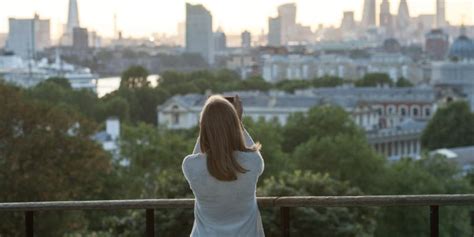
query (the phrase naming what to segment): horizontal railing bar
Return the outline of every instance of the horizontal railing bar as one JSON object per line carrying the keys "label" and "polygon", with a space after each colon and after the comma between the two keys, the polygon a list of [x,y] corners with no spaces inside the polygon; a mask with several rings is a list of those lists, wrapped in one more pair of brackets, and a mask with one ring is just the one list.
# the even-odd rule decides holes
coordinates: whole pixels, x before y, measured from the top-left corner
{"label": "horizontal railing bar", "polygon": [[[391,195],[369,196],[304,196],[282,197],[258,197],[258,203],[260,207],[332,207],[357,206],[443,206],[474,205],[474,194],[451,194],[449,195]],[[28,202],[0,203],[0,211],[38,211],[61,210],[89,210],[94,209],[98,210],[141,209],[155,209],[178,208],[192,208],[194,205],[194,199],[137,199],[135,200],[108,200],[86,201],[63,201],[41,202]]]}

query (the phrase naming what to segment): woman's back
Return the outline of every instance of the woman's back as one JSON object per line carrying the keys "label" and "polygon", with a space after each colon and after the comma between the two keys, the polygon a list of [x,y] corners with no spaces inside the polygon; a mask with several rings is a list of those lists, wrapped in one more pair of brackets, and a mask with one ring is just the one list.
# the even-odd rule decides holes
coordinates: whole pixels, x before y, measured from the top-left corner
{"label": "woman's back", "polygon": [[187,156],[184,160],[182,166],[183,172],[196,198],[195,211],[195,222],[191,236],[264,236],[260,215],[256,200],[256,186],[258,179],[264,168],[263,160],[258,152],[243,152],[237,151],[233,153],[236,160],[247,172],[238,174],[237,180],[231,181],[222,181],[218,180],[209,173],[206,161],[206,154],[200,153]]}

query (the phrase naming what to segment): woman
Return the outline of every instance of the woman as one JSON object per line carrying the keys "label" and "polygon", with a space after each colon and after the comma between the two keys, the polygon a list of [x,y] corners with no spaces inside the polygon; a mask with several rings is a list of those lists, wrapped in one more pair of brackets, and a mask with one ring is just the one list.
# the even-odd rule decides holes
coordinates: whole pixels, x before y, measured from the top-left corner
{"label": "woman", "polygon": [[236,96],[233,104],[221,96],[211,96],[207,101],[202,111],[200,121],[200,134],[193,153],[185,158],[182,164],[183,172],[196,198],[194,213],[195,219],[191,235],[193,237],[259,237],[264,235],[261,219],[256,200],[256,183],[264,168],[263,160],[259,152],[260,144],[255,144],[247,132],[243,129],[241,121],[242,109],[240,99]]}

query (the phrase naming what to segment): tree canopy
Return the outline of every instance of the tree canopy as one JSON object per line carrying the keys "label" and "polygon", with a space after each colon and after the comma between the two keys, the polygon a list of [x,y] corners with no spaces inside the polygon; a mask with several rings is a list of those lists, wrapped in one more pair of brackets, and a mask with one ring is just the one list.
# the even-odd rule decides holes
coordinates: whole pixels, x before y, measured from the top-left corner
{"label": "tree canopy", "polygon": [[474,145],[474,113],[470,112],[469,105],[465,102],[453,102],[444,107],[438,109],[423,132],[421,139],[423,148],[430,150],[442,148],[449,148],[466,146],[470,146]]}

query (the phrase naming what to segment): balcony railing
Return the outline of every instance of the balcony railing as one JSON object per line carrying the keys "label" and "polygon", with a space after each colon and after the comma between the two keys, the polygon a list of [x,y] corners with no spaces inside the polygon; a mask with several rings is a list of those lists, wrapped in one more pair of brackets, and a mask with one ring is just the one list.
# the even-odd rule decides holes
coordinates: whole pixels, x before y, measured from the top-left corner
{"label": "balcony railing", "polygon": [[[281,218],[281,230],[282,236],[286,237],[290,236],[290,208],[295,207],[376,207],[399,206],[425,206],[430,208],[430,230],[431,236],[439,236],[439,213],[438,211],[440,206],[470,206],[474,205],[474,194],[457,194],[455,195],[412,195],[382,196],[305,196],[283,197],[258,197],[258,203],[260,208],[267,208],[272,207],[280,208]],[[142,200],[117,200],[95,201],[71,201],[37,202],[0,203],[0,212],[24,212],[25,218],[25,232],[27,237],[34,236],[34,213],[42,211],[85,210],[98,210],[143,209],[146,211],[146,236],[150,237],[155,236],[155,226],[154,213],[155,209],[184,208],[192,208],[194,205],[194,199],[146,199]]]}

